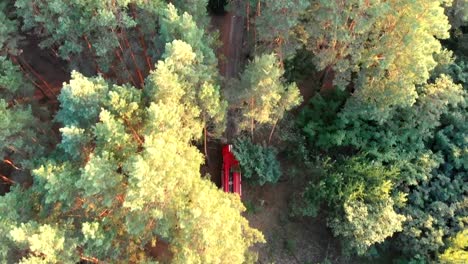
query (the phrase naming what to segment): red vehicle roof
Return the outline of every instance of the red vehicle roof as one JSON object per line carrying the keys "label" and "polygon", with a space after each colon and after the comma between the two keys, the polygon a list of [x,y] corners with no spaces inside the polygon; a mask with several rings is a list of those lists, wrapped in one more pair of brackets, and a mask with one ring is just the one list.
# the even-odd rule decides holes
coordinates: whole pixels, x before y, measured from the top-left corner
{"label": "red vehicle roof", "polygon": [[242,192],[241,187],[241,174],[239,165],[239,161],[235,157],[231,150],[232,145],[225,145],[222,149],[223,161],[221,181],[222,183],[222,187],[225,192],[231,192],[239,194],[241,196]]}

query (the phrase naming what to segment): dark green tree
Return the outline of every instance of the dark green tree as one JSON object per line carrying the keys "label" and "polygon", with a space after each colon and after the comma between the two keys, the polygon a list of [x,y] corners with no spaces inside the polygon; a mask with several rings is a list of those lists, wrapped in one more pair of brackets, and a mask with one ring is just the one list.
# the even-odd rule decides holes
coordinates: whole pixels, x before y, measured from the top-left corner
{"label": "dark green tree", "polygon": [[392,192],[393,182],[398,176],[398,170],[394,168],[387,168],[378,163],[368,162],[366,158],[361,156],[334,162],[325,161],[323,165],[324,170],[323,175],[317,182],[311,182],[302,195],[306,204],[296,209],[302,214],[316,216],[321,206],[326,204],[331,213],[328,219],[328,225],[336,236],[343,236],[344,250],[346,254],[356,253],[361,255],[366,253],[369,247],[382,242],[396,232],[401,231],[405,217],[397,212],[395,206],[405,200],[401,194]]}
{"label": "dark green tree", "polygon": [[234,142],[233,152],[239,161],[243,177],[257,184],[262,185],[266,183],[276,183],[281,175],[281,171],[279,162],[277,159],[277,151],[275,147],[255,144],[248,138],[237,138]]}

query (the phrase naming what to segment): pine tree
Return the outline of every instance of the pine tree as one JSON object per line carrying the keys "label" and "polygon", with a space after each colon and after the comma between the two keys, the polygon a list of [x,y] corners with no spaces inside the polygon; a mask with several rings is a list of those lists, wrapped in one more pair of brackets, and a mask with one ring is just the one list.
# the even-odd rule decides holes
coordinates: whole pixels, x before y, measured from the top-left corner
{"label": "pine tree", "polygon": [[343,237],[344,252],[349,255],[356,253],[363,256],[371,246],[380,243],[397,232],[402,230],[402,225],[405,220],[404,215],[397,213],[394,205],[400,202],[400,195],[393,192],[393,181],[397,178],[399,171],[395,168],[387,168],[381,164],[374,162],[368,162],[363,154],[352,158],[341,159],[334,162],[328,161],[323,162],[324,173],[316,182],[311,182],[303,194],[305,205],[300,210],[302,214],[316,216],[322,204],[326,204],[330,210],[330,214],[327,220],[327,224],[332,230],[335,235]]}
{"label": "pine tree", "polygon": [[185,13],[185,12],[191,15],[199,26],[203,28],[207,27],[209,23],[209,19],[207,11],[207,8],[209,0],[173,0],[175,1],[171,1],[180,11]]}
{"label": "pine tree", "polygon": [[23,72],[21,71],[19,66],[13,64],[13,62],[6,57],[0,56],[0,97],[8,102],[14,99],[20,99],[23,97],[27,97],[31,96],[34,88],[25,78]]}
{"label": "pine tree", "polygon": [[[192,145],[193,140],[201,138],[205,123],[196,88],[200,79],[196,78],[201,60],[187,43],[177,40],[167,44],[164,59],[148,77],[144,89],[139,90],[129,85],[121,86],[107,83],[101,77],[89,78],[74,72],[71,81],[65,85],[59,98],[61,107],[56,119],[62,123],[62,140],[53,154],[34,171],[34,185],[26,190],[15,188],[5,196],[0,198],[0,208],[6,207],[8,203],[26,202],[26,209],[16,208],[7,215],[0,215],[1,230],[10,235],[3,238],[0,254],[2,261],[13,261],[34,262],[40,258],[46,261],[76,262],[80,260],[92,262],[104,261],[141,262],[154,260],[145,253],[144,247],[167,242],[174,263],[240,263],[245,261],[249,254],[249,247],[254,243],[264,241],[261,233],[249,227],[247,220],[239,214],[245,209],[237,196],[221,192],[214,184],[200,176],[200,167],[203,162],[203,157],[196,147]],[[219,96],[213,95],[203,101],[213,105],[220,101]],[[44,246],[60,244],[55,247]]]}
{"label": "pine tree", "polygon": [[[132,82],[136,85],[142,86],[144,81],[144,69],[150,66],[157,58],[159,45],[147,45],[146,42],[153,41],[157,35],[157,23],[159,14],[164,7],[161,1],[117,1],[56,1],[52,2],[36,1],[21,1],[14,2],[18,14],[24,21],[23,30],[27,31],[33,29],[37,32],[42,32],[37,36],[45,39],[39,44],[43,48],[51,48],[62,58],[72,63],[72,68],[76,67],[90,74],[101,73],[110,76],[121,82]],[[144,22],[144,31],[138,23]]]}
{"label": "pine tree", "polygon": [[0,171],[1,181],[4,183],[10,184],[15,182],[21,184],[30,181],[30,171],[41,157],[47,152],[47,145],[55,140],[53,133],[47,136],[45,131],[48,129],[50,124],[46,121],[49,115],[47,110],[31,101],[33,87],[24,77],[18,66],[13,64],[9,59],[0,56],[0,125],[2,129],[0,132],[0,163],[12,170]]}
{"label": "pine tree", "polygon": [[[249,9],[256,13],[254,21],[255,23],[255,40],[259,45],[260,50],[268,52],[274,51],[278,56],[281,64],[295,53],[296,49],[300,48],[300,44],[294,37],[294,29],[299,23],[300,14],[308,7],[310,1],[304,0],[295,0],[263,1],[257,0],[255,4]],[[247,2],[251,3],[254,1],[249,1]]]}
{"label": "pine tree", "polygon": [[251,62],[247,66],[241,77],[240,83],[241,91],[237,98],[232,99],[241,107],[242,113],[241,128],[246,130],[249,129],[252,135],[256,124],[266,125],[270,125],[274,128],[278,120],[282,119],[285,112],[300,104],[302,100],[298,89],[295,83],[287,84],[282,78],[284,72],[281,68],[274,54],[258,56]]}
{"label": "pine tree", "polygon": [[2,2],[0,5],[0,56],[4,56],[8,54],[12,54],[16,55],[20,53],[18,49],[18,43],[21,39],[17,33],[18,24],[16,20],[12,19],[7,15],[8,13],[7,6],[8,8],[8,2]]}
{"label": "pine tree", "polygon": [[429,79],[431,71],[436,65],[433,55],[441,52],[441,46],[437,38],[447,38],[450,26],[447,18],[444,14],[444,5],[446,1],[441,0],[437,1],[337,1],[311,1],[310,7],[304,17],[304,22],[298,30],[302,32],[301,37],[309,50],[316,56],[316,63],[317,69],[335,72],[334,84],[343,89],[347,88],[353,91],[352,99],[348,104],[349,111],[366,113],[378,120],[388,117],[388,110],[400,106],[411,106],[417,98],[416,86],[424,83]]}

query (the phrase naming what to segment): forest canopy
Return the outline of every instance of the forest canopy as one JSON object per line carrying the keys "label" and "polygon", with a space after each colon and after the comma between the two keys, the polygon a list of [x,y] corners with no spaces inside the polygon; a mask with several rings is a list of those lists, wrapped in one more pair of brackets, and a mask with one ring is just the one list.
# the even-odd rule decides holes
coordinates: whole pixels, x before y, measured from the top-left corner
{"label": "forest canopy", "polygon": [[[9,0],[0,2],[0,233],[0,263],[250,263],[297,262],[312,263],[380,263],[383,259],[395,263],[468,263],[468,119],[468,2],[464,0],[348,0],[280,0],[276,1],[250,0],[152,0],[68,0]],[[304,253],[319,242],[305,239],[298,243],[285,229],[291,222],[307,233],[311,224],[333,237],[339,256],[333,260],[328,255],[330,245],[319,245],[327,254],[307,260]],[[219,186],[219,173],[223,159],[220,149],[229,143],[242,171],[244,194],[226,193]],[[275,259],[277,240],[286,254]],[[272,220],[261,224],[261,214]]]}

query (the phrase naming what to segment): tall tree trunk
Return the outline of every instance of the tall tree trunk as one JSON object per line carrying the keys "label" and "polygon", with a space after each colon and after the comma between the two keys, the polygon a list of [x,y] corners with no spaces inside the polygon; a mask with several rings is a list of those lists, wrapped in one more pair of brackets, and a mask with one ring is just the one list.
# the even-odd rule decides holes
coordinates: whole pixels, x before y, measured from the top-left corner
{"label": "tall tree trunk", "polygon": [[[146,62],[148,66],[149,71],[153,70],[153,65],[152,67],[151,59],[148,55],[146,42],[143,36],[141,29],[139,25],[137,25],[136,28],[138,32],[140,44],[142,45],[143,51],[145,58]],[[134,5],[130,5],[132,12],[133,19],[136,21],[137,17],[137,14]]]}
{"label": "tall tree trunk", "polygon": [[[44,77],[34,70],[34,69],[26,60],[22,59],[21,65],[25,65],[33,75],[44,84],[47,89],[51,94],[52,96],[56,96],[55,92],[53,90],[49,84],[44,78]],[[19,61],[15,58],[13,57],[11,58],[15,60],[14,61],[18,62]],[[41,91],[42,93],[42,90],[39,85],[38,87]],[[49,98],[48,96],[45,97]],[[34,81],[33,83],[35,83]]]}
{"label": "tall tree trunk", "polygon": [[[137,84],[133,77],[133,75],[129,69],[128,69],[124,60],[123,59],[123,53],[119,52],[119,50],[115,50],[115,53],[119,60],[121,64],[127,73],[128,75],[128,80],[124,80],[123,83],[127,82],[131,82],[136,88]],[[118,73],[115,74],[118,75]]]}
{"label": "tall tree trunk", "polygon": [[246,22],[247,26],[247,32],[251,31],[250,30],[250,5],[249,1],[246,1],[246,14],[247,24]]}
{"label": "tall tree trunk", "polygon": [[[132,82],[134,86],[137,86],[137,84],[135,81],[131,72],[128,68],[123,58],[124,52],[124,50],[121,44],[121,42],[122,36],[119,34],[113,29],[111,29],[111,30],[116,37],[117,37],[119,49],[120,49],[120,54],[117,49],[115,52],[116,56],[118,57],[123,67],[126,71],[129,77],[129,80],[127,81],[124,80],[123,83],[130,81]],[[118,75],[117,71],[116,74],[116,75]],[[117,76],[116,77],[118,78]]]}
{"label": "tall tree trunk", "polygon": [[125,40],[126,45],[130,52],[130,55],[135,66],[136,67],[135,70],[140,81],[141,86],[139,87],[143,87],[144,85],[144,79],[138,66],[135,55],[134,54],[125,32],[125,29],[122,29],[123,36],[124,42]]}
{"label": "tall tree trunk", "polygon": [[259,0],[257,2],[257,16],[260,16],[261,14],[261,1]]}
{"label": "tall tree trunk", "polygon": [[95,65],[96,71],[99,74],[103,74],[103,73],[100,68],[96,58],[95,54],[93,50],[92,45],[89,40],[87,36],[85,35],[83,35],[83,39],[84,39],[86,43],[91,56],[93,59]]}
{"label": "tall tree trunk", "polygon": [[207,162],[208,166],[210,163],[210,161],[207,148],[207,130],[206,125],[205,123],[204,130],[204,149],[205,155]]}
{"label": "tall tree trunk", "polygon": [[278,39],[278,44],[277,51],[278,49],[277,53],[279,58],[279,61],[281,69],[284,69],[284,58],[282,48],[283,40],[280,36]]}
{"label": "tall tree trunk", "polygon": [[270,144],[271,140],[277,124],[278,120],[276,120],[273,126],[269,136],[268,144]]}
{"label": "tall tree trunk", "polygon": [[[252,115],[251,120],[251,137],[253,143],[254,140],[254,118]],[[254,98],[251,98],[251,111],[253,111],[254,107]]]}
{"label": "tall tree trunk", "polygon": [[29,74],[20,63],[19,63],[15,57],[11,57],[12,61],[17,65],[18,65],[20,69],[23,73],[26,78],[40,91],[45,98],[50,99],[50,98],[43,89],[36,81],[31,78]]}

